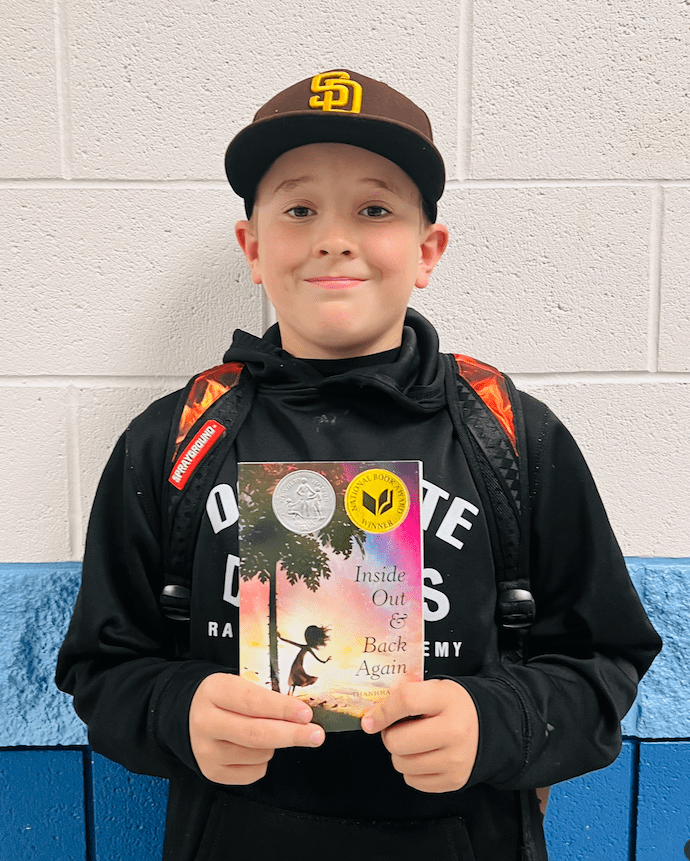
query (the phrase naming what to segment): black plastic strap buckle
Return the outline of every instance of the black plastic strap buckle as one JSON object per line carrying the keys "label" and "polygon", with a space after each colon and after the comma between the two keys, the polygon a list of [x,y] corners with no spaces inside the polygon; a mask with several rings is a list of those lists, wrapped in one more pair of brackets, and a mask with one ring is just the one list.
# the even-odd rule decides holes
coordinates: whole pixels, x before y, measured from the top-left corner
{"label": "black plastic strap buckle", "polygon": [[503,627],[509,629],[521,629],[530,627],[534,622],[536,615],[536,604],[532,594],[529,590],[517,588],[511,588],[500,593],[497,600],[500,621]]}
{"label": "black plastic strap buckle", "polygon": [[160,595],[160,603],[163,614],[170,619],[176,621],[189,621],[190,617],[190,609],[191,593],[190,589],[184,586],[172,584],[165,586]]}

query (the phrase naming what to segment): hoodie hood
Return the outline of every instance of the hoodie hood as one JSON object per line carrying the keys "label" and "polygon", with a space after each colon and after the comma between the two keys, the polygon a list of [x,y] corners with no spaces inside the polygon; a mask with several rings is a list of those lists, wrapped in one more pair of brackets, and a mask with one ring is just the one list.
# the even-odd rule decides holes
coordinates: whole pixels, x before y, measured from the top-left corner
{"label": "hoodie hood", "polygon": [[[296,358],[282,349],[278,323],[269,329],[261,339],[239,329],[235,331],[232,344],[224,356],[224,362],[242,362],[260,387],[290,390],[314,390],[320,397],[331,398],[384,394],[406,410],[418,413],[434,413],[445,406],[444,369],[438,350],[438,337],[436,331],[422,315],[412,309],[408,309],[405,320],[402,342],[397,358],[393,362],[380,360],[380,354],[348,360],[333,360],[333,373],[324,374],[308,361]],[[329,362],[318,362],[321,369],[328,366]],[[362,362],[370,357],[372,363]]]}

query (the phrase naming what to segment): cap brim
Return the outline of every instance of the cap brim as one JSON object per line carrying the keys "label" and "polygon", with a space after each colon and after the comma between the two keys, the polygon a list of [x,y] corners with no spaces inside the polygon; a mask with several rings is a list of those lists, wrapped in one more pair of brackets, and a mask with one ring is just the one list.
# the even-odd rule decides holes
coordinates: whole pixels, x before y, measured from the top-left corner
{"label": "cap brim", "polygon": [[420,189],[426,204],[431,204],[434,212],[445,185],[445,172],[442,158],[436,147],[414,130],[402,124],[361,115],[330,113],[317,113],[311,111],[267,118],[253,123],[238,134],[227,148],[225,159],[226,175],[234,191],[245,200],[252,200],[259,181],[273,161],[286,152],[299,146],[324,142],[350,144],[376,153],[392,161],[404,170]]}

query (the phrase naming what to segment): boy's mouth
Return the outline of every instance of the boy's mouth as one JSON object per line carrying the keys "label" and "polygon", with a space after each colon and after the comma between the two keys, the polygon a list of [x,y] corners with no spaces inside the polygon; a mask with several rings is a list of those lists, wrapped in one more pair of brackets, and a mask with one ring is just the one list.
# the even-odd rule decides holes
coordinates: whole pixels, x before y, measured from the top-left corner
{"label": "boy's mouth", "polygon": [[354,287],[362,283],[366,279],[355,278],[348,276],[320,276],[306,279],[308,282],[327,289],[345,289]]}

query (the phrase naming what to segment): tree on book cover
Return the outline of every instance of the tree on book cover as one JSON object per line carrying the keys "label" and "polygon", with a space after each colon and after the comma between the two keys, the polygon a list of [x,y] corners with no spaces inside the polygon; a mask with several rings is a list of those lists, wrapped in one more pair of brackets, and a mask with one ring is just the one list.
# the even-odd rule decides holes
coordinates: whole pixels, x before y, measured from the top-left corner
{"label": "tree on book cover", "polygon": [[[312,593],[318,589],[322,578],[329,578],[331,571],[326,546],[345,558],[350,558],[355,545],[362,548],[366,539],[364,531],[357,528],[347,516],[343,506],[337,506],[333,517],[327,525],[312,534],[300,534],[284,527],[276,517],[272,507],[273,490],[287,471],[282,464],[241,464],[239,495],[241,502],[241,576],[244,581],[257,577],[261,583],[269,583],[269,623],[270,677],[272,690],[280,691],[278,660],[278,641],[276,595],[278,572],[282,570],[289,583],[294,585],[301,579]],[[344,489],[345,480],[339,464],[321,464],[322,472],[337,493]]]}
{"label": "tree on book cover", "polygon": [[422,678],[421,535],[419,508],[419,463],[399,462],[382,464],[329,462],[325,463],[240,463],[239,470],[241,581],[240,591],[241,675],[281,692],[299,696],[313,706],[315,717],[327,730],[356,728],[363,712],[384,695],[397,674]]}

